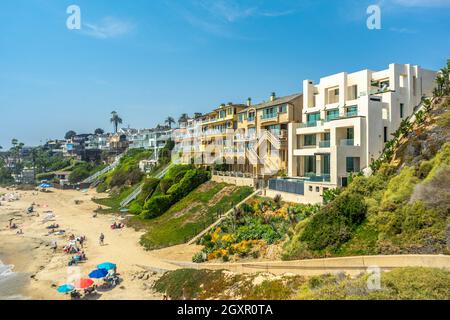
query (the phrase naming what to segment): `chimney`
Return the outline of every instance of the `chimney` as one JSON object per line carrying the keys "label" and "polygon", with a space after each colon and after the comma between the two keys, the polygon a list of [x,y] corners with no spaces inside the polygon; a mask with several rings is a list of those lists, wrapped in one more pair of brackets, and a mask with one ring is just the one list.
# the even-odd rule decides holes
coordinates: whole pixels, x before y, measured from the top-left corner
{"label": "chimney", "polygon": [[250,96],[247,100],[247,106],[250,107],[252,103],[252,100]]}
{"label": "chimney", "polygon": [[272,92],[270,99],[271,102],[275,101],[276,97],[276,96],[275,92]]}

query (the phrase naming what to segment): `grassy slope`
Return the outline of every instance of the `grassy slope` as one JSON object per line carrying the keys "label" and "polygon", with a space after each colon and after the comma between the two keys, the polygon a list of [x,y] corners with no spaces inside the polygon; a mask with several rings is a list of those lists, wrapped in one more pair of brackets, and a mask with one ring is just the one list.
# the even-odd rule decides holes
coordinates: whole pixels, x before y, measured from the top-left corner
{"label": "grassy slope", "polygon": [[[173,206],[165,213],[161,216],[157,218],[149,220],[144,220],[137,217],[133,218],[129,223],[136,228],[142,228],[147,230],[146,234],[142,237],[141,242],[147,249],[155,249],[174,245],[182,243],[190,239],[213,222],[216,218],[218,213],[224,213],[230,209],[236,204],[251,194],[252,189],[247,187],[231,187],[221,183],[207,182],[192,192]],[[225,192],[219,196],[215,196],[222,191],[225,187],[232,188],[233,191],[229,193]]]}
{"label": "grassy slope", "polygon": [[129,195],[133,192],[134,188],[132,187],[124,187],[118,195],[116,195],[105,198],[94,199],[93,201],[98,204],[109,208],[104,209],[98,211],[101,213],[117,213],[119,212],[121,208],[120,204],[122,200],[123,200]]}
{"label": "grassy slope", "polygon": [[[290,299],[311,300],[356,300],[360,299],[369,300],[384,299],[388,300],[435,299],[450,299],[450,271],[428,268],[399,268],[381,275],[381,290],[367,290],[367,275],[361,275],[355,278],[351,278],[343,274],[308,277],[296,276],[281,276],[276,277],[265,274],[247,274],[243,275],[207,270],[181,269],[165,273],[155,284],[153,288],[162,293],[166,293],[173,299],[224,299],[263,300],[267,299],[280,300]],[[258,277],[260,281],[255,281]]]}

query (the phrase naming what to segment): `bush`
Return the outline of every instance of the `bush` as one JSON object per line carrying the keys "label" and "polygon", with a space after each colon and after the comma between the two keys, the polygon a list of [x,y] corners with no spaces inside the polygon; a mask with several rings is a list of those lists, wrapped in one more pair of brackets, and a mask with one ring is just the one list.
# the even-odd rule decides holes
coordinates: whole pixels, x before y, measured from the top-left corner
{"label": "bush", "polygon": [[367,209],[362,196],[358,194],[352,194],[347,191],[345,191],[334,200],[330,205],[321,208],[317,214],[312,217],[310,221],[306,226],[300,238],[308,244],[308,248],[315,250],[321,250],[328,247],[335,248],[350,239],[352,231],[365,219]]}
{"label": "bush", "polygon": [[203,252],[199,252],[195,254],[194,255],[192,258],[192,262],[197,263],[203,263],[204,261],[203,255],[204,256]]}
{"label": "bush", "polygon": [[127,176],[126,172],[122,171],[120,171],[116,173],[112,176],[109,186],[110,184],[110,188],[116,187],[120,187],[125,185],[127,181]]}
{"label": "bush", "polygon": [[146,179],[143,185],[141,193],[137,199],[137,202],[142,206],[145,204],[146,200],[150,198],[156,189],[160,181],[159,179],[153,178],[150,178]]}
{"label": "bush", "polygon": [[183,178],[177,183],[173,185],[167,190],[167,194],[169,194],[173,196],[174,201],[178,201],[200,185],[208,180],[209,176],[207,172],[202,170],[197,170],[196,169],[187,171]]}
{"label": "bush", "polygon": [[134,202],[130,205],[129,210],[129,211],[131,214],[138,215],[142,212],[143,208],[138,202]]}
{"label": "bush", "polygon": [[142,218],[147,219],[154,218],[159,216],[169,209],[173,202],[173,197],[170,195],[161,195],[159,196],[153,197],[148,201],[146,203],[141,214]]}
{"label": "bush", "polygon": [[78,183],[87,178],[90,176],[90,171],[87,164],[81,164],[77,166],[76,166],[71,173],[70,172],[69,179],[70,183]]}
{"label": "bush", "polygon": [[243,212],[247,214],[251,214],[255,212],[254,208],[250,205],[246,203],[242,203],[244,204],[241,204],[240,208]]}

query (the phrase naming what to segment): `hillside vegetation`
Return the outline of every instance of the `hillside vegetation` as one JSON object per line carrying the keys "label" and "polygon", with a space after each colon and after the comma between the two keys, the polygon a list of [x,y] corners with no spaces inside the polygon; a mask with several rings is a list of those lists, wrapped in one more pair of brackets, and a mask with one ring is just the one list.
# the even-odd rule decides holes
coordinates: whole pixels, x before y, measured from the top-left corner
{"label": "hillside vegetation", "polygon": [[375,172],[371,177],[356,176],[347,188],[336,192],[333,200],[308,219],[299,223],[291,233],[289,239],[284,246],[283,259],[298,259],[327,256],[373,254],[449,254],[450,232],[450,121],[449,96],[436,98],[417,118],[416,122],[405,130],[403,125],[385,150],[385,158],[374,167]]}
{"label": "hillside vegetation", "polygon": [[167,294],[171,299],[222,300],[289,300],[389,300],[449,300],[450,276],[450,271],[430,268],[399,268],[392,271],[381,274],[381,288],[377,290],[370,290],[367,285],[368,275],[362,275],[352,278],[342,273],[334,275],[327,275],[308,277],[290,275],[276,276],[267,273],[251,274],[236,274],[225,271],[198,270],[192,269],[182,269],[168,272],[155,282],[154,289],[161,293]]}
{"label": "hillside vegetation", "polygon": [[[248,187],[238,187],[209,181],[202,184],[174,203],[160,215],[153,218],[148,218],[145,213],[135,217],[130,221],[130,225],[140,228],[144,228],[147,232],[141,237],[141,244],[148,249],[155,249],[183,243],[189,240],[215,221],[219,215],[223,214],[252,193],[252,189]],[[159,185],[155,193],[160,195],[163,191]],[[152,204],[152,199],[146,202]],[[146,204],[143,208],[151,206]]]}

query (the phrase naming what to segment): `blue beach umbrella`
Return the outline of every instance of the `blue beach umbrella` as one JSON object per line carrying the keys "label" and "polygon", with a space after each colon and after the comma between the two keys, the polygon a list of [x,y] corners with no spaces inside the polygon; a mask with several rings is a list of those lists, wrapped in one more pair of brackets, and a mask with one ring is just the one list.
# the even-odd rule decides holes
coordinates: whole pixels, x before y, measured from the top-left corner
{"label": "blue beach umbrella", "polygon": [[99,279],[103,278],[107,276],[108,272],[106,269],[99,269],[92,271],[89,275],[89,277],[95,279]]}
{"label": "blue beach umbrella", "polygon": [[67,284],[63,285],[61,285],[61,286],[57,288],[57,292],[62,293],[68,293],[74,290],[75,289],[73,285]]}
{"label": "blue beach umbrella", "polygon": [[41,188],[51,188],[52,186],[52,185],[45,183],[42,184],[38,186]]}
{"label": "blue beach umbrella", "polygon": [[104,262],[104,263],[98,265],[97,268],[100,269],[111,270],[116,269],[116,264],[108,262]]}

